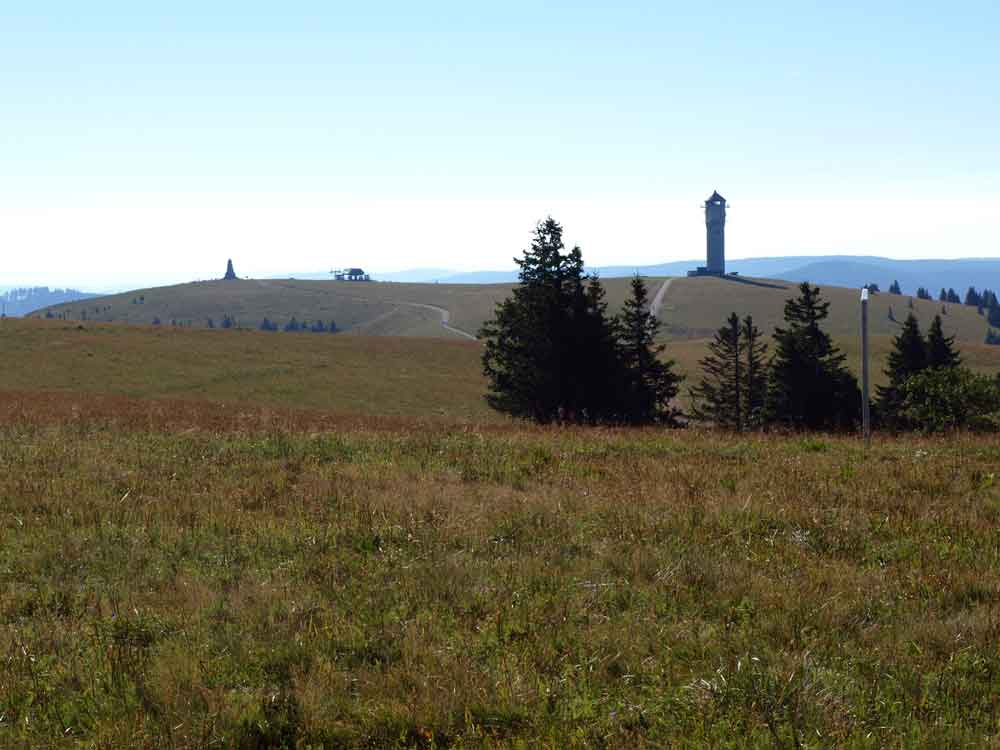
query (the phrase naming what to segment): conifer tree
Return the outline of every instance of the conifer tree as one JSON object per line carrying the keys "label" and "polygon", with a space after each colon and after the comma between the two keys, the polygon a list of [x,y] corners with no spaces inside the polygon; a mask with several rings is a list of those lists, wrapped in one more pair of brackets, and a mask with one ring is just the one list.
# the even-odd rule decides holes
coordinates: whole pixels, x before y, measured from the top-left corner
{"label": "conifer tree", "polygon": [[[638,274],[631,281],[631,295],[624,306],[618,332],[620,358],[624,368],[625,403],[624,422],[636,424],[647,422],[676,423],[679,412],[670,404],[678,392],[682,377],[674,372],[674,360],[664,361],[661,357],[665,347],[654,343],[660,327],[659,319],[650,312],[646,286]],[[594,295],[592,279],[588,294]]]}
{"label": "conifer tree", "polygon": [[900,286],[898,280],[894,280],[890,286],[889,291],[890,294],[900,295],[902,294]]}
{"label": "conifer tree", "polygon": [[741,332],[739,319],[735,312],[728,317],[725,325],[718,329],[708,347],[710,353],[699,361],[703,374],[701,382],[691,390],[693,415],[700,420],[708,421],[720,427],[739,430],[744,424],[741,412],[741,405],[744,388],[740,363],[741,345]]}
{"label": "conifer tree", "polygon": [[961,304],[962,301],[957,292],[953,288],[949,288],[947,295],[947,302],[954,304]]}
{"label": "conifer tree", "polygon": [[931,368],[952,368],[961,365],[961,357],[953,347],[955,336],[945,336],[940,316],[935,316],[928,331],[926,345],[927,366]]}
{"label": "conifer tree", "polygon": [[943,287],[940,291],[938,301],[945,302],[948,300],[948,296],[946,291]]}
{"label": "conifer tree", "polygon": [[497,305],[493,318],[485,323],[479,333],[484,342],[483,369],[489,383],[488,404],[504,413],[542,423],[556,421],[613,421],[621,412],[619,400],[608,395],[623,393],[621,366],[616,361],[614,326],[605,316],[602,287],[596,279],[586,288],[582,254],[577,246],[565,254],[561,226],[550,217],[538,225],[530,248],[518,259],[519,283],[508,298]]}
{"label": "conifer tree", "polygon": [[974,286],[970,286],[965,296],[964,304],[968,306],[973,306],[977,307],[981,305],[981,298]]}
{"label": "conifer tree", "polygon": [[849,429],[856,423],[860,413],[860,392],[855,378],[844,365],[844,358],[820,324],[829,314],[829,303],[821,301],[819,289],[803,281],[798,297],[786,301],[784,313],[787,328],[776,328],[774,335],[775,349],[771,363],[766,412],[768,420],[799,429]]}
{"label": "conifer tree", "polygon": [[900,427],[900,411],[902,403],[902,386],[909,377],[927,367],[927,354],[924,340],[921,334],[917,318],[911,313],[907,317],[899,334],[894,337],[892,350],[889,354],[885,373],[888,378],[888,385],[876,387],[876,410],[879,420],[888,425]]}
{"label": "conifer tree", "polygon": [[987,319],[990,325],[1000,327],[1000,306],[995,297],[990,298],[992,303],[987,310]]}
{"label": "conifer tree", "polygon": [[765,358],[768,346],[763,340],[761,332],[754,324],[752,316],[748,315],[742,322],[741,332],[745,366],[743,379],[744,383],[742,412],[745,426],[751,428],[760,427],[764,422],[764,413],[766,401],[768,378],[768,370]]}

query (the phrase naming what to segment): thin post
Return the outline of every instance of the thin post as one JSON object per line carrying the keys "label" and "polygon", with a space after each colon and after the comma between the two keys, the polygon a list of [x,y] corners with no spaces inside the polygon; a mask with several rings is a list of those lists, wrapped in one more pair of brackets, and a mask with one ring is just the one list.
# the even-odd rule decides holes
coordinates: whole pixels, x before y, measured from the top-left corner
{"label": "thin post", "polygon": [[864,440],[866,448],[870,446],[871,440],[870,405],[869,356],[868,323],[868,311],[869,291],[866,287],[861,290],[861,331],[862,345],[861,349],[862,365],[862,415]]}

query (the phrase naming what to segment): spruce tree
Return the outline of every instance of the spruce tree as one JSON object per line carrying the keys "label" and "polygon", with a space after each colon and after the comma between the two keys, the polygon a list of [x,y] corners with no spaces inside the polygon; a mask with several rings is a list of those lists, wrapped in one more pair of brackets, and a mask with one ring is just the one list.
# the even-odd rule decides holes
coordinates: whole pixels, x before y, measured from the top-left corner
{"label": "spruce tree", "polygon": [[894,280],[890,286],[889,291],[890,294],[900,295],[902,294],[900,286],[898,280]]}
{"label": "spruce tree", "polygon": [[751,428],[759,427],[763,424],[768,382],[768,370],[765,358],[768,346],[762,339],[761,331],[754,325],[752,316],[748,315],[742,322],[741,332],[743,341],[744,363],[742,412],[745,426]]}
{"label": "spruce tree", "polygon": [[613,421],[620,400],[610,396],[624,391],[616,358],[614,328],[603,308],[603,289],[596,279],[586,288],[582,253],[577,246],[565,254],[561,226],[550,217],[538,225],[531,245],[516,262],[519,267],[519,282],[510,296],[496,306],[494,317],[483,325],[478,335],[484,340],[483,369],[489,384],[488,403],[499,411],[545,424],[554,421]]}
{"label": "spruce tree", "polygon": [[949,288],[947,296],[947,302],[954,304],[961,304],[962,301],[957,292],[953,288]]}
{"label": "spruce tree", "polygon": [[899,334],[894,337],[892,350],[889,354],[885,373],[888,379],[888,385],[876,387],[876,413],[879,420],[890,426],[900,427],[900,411],[902,403],[902,386],[909,377],[927,367],[927,357],[925,343],[920,330],[917,318],[911,313],[907,317]]}
{"label": "spruce tree", "polygon": [[717,426],[732,429],[742,429],[743,423],[741,408],[743,387],[740,362],[740,323],[735,311],[728,318],[725,325],[718,329],[708,346],[709,354],[698,362],[703,372],[702,381],[691,390],[693,415],[698,419],[710,422]]}
{"label": "spruce tree", "polygon": [[987,310],[987,318],[989,325],[1000,327],[1000,306],[995,297],[990,298],[992,303]]}
{"label": "spruce tree", "polygon": [[[647,289],[641,278],[637,274],[631,281],[631,295],[624,305],[618,332],[620,359],[623,366],[624,387],[625,391],[623,421],[634,424],[652,422],[675,424],[680,413],[670,404],[678,392],[682,377],[674,372],[674,360],[664,361],[661,357],[665,347],[654,342],[660,327],[659,319],[650,312]],[[595,293],[588,289],[591,296]]]}
{"label": "spruce tree", "polygon": [[961,358],[953,346],[955,336],[945,336],[940,315],[935,317],[927,333],[926,348],[927,366],[931,368],[952,368],[961,365]]}
{"label": "spruce tree", "polygon": [[945,302],[948,300],[948,296],[946,291],[943,287],[940,291],[938,301]]}
{"label": "spruce tree", "polygon": [[766,410],[767,419],[797,429],[847,429],[853,427],[860,415],[860,392],[855,378],[844,365],[845,356],[840,352],[820,324],[829,314],[829,303],[821,301],[819,289],[803,281],[799,297],[786,300],[784,315],[787,328],[776,328],[774,335],[775,349],[771,364]]}
{"label": "spruce tree", "polygon": [[970,286],[965,296],[964,304],[968,306],[973,306],[977,307],[981,305],[981,298],[974,286]]}

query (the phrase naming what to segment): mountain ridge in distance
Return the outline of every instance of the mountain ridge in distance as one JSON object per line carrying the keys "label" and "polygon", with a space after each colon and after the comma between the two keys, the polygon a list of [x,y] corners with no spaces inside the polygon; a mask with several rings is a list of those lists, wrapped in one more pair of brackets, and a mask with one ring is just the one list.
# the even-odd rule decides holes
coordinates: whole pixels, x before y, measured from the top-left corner
{"label": "mountain ridge in distance", "polygon": [[[876,256],[829,255],[825,256],[780,256],[727,260],[727,270],[742,275],[760,278],[773,278],[849,287],[858,287],[875,282],[885,291],[894,280],[899,282],[905,294],[914,294],[920,285],[935,293],[941,288],[953,288],[963,297],[968,287],[1000,289],[1000,258],[976,258],[900,260]],[[388,273],[374,272],[373,279],[384,281],[466,284],[511,283],[517,280],[517,270],[485,270],[461,272],[442,269],[412,269]],[[704,261],[694,259],[647,265],[622,265],[590,267],[586,270],[603,278],[617,278],[638,273],[643,276],[683,276]]]}

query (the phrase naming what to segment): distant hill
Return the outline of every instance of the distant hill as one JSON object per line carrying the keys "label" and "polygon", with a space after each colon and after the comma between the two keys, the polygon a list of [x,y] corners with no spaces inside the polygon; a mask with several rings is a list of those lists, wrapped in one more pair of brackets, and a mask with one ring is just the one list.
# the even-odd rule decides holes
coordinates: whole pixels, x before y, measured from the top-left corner
{"label": "distant hill", "polygon": [[[492,314],[497,303],[509,295],[513,284],[349,282],[271,279],[200,282],[142,290],[61,304],[33,313],[40,318],[49,315],[74,320],[185,327],[220,327],[224,320],[238,328],[259,329],[264,318],[282,329],[293,317],[299,323],[334,322],[339,331],[353,334],[463,338],[474,335]],[[734,277],[672,277],[660,314],[666,338],[687,339],[709,337],[729,313],[753,314],[760,327],[768,332],[781,323],[784,302],[797,293],[795,281]],[[973,307],[928,301],[884,293],[875,295],[870,314],[873,334],[892,336],[911,309],[925,328],[944,308],[944,328],[964,342],[983,343],[988,323]],[[832,302],[829,328],[836,337],[855,337],[858,329],[858,281],[846,287],[820,282],[824,296]],[[609,311],[619,311],[630,290],[628,277],[608,277],[604,281]],[[665,277],[646,277],[651,297],[658,291]],[[871,267],[860,263],[856,279],[866,278]],[[446,312],[450,328],[441,324]]]}
{"label": "distant hill", "polygon": [[[929,289],[936,295],[940,288],[954,288],[963,298],[968,287],[1000,289],[1000,259],[914,260],[898,260],[874,256],[831,255],[827,256],[791,256],[727,260],[727,270],[746,276],[797,281],[807,280],[817,284],[856,287],[875,282],[885,291],[894,280],[899,281],[904,293],[914,294],[920,285]],[[514,283],[517,278],[517,270],[456,272],[443,269],[413,269],[392,273],[375,273],[379,280],[406,282],[435,281],[452,284]],[[704,258],[649,265],[622,265],[594,267],[587,270],[598,273],[604,279],[629,277],[635,273],[650,277],[684,276],[691,270],[704,263]]]}
{"label": "distant hill", "polygon": [[50,289],[46,287],[28,287],[26,288],[7,288],[0,291],[0,305],[8,317],[21,317],[43,308],[54,305],[92,298],[96,296],[73,289]]}
{"label": "distant hill", "polygon": [[[511,285],[425,284],[320,281],[297,279],[264,279],[260,280],[209,281],[146,289],[57,305],[34,313],[38,317],[49,315],[72,320],[186,327],[218,327],[227,319],[239,328],[259,328],[264,318],[282,328],[294,317],[298,323],[334,322],[340,331],[354,334],[462,338],[475,334],[484,321],[492,315],[495,305],[510,293]],[[615,311],[622,305],[629,291],[629,280],[623,278],[607,280],[606,286],[608,306]],[[450,329],[442,325],[442,311],[448,312]]]}

